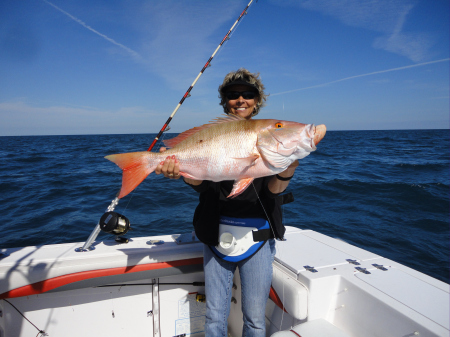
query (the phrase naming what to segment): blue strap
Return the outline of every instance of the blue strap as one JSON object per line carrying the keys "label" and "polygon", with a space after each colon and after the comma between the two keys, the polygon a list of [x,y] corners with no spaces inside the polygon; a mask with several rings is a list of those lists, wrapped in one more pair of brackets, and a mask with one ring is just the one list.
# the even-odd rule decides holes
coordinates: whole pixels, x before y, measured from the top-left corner
{"label": "blue strap", "polygon": [[[249,227],[254,227],[260,230],[270,229],[270,226],[267,220],[260,218],[237,218],[221,216],[220,221],[221,224],[225,224],[230,226]],[[213,252],[219,257],[226,261],[231,262],[238,262],[248,258],[255,254],[266,242],[267,240],[256,242],[251,246],[243,253],[239,255],[233,256],[225,255],[218,251],[215,246],[210,246]]]}

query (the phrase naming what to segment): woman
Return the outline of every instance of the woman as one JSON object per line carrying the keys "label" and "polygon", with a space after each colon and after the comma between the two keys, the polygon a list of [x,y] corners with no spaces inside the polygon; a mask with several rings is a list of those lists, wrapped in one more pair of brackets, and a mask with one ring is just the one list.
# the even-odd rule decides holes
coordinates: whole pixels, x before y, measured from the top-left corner
{"label": "woman", "polygon": [[[201,181],[185,178],[184,181],[200,194],[199,198],[200,202],[196,209],[193,222],[197,237],[204,243],[204,260],[206,307],[206,315],[205,332],[206,336],[227,336],[227,321],[230,308],[232,281],[236,266],[239,270],[242,290],[242,307],[244,319],[243,336],[265,336],[265,308],[270,289],[272,277],[272,264],[275,253],[275,239],[282,239],[285,230],[282,224],[281,211],[282,200],[277,196],[285,190],[298,165],[298,161],[294,161],[285,171],[277,175],[255,179],[250,187],[235,198],[227,198],[233,186],[233,181],[214,182],[210,181]],[[246,119],[250,119],[257,115],[267,99],[263,85],[258,74],[253,74],[242,68],[234,72],[227,74],[219,90],[222,105],[226,114],[237,115]],[[231,226],[225,227],[228,222],[241,223],[245,231],[245,226],[258,226],[261,237],[254,239],[253,246],[242,256],[230,256],[224,250],[223,237],[219,234],[225,232],[220,228],[235,228]],[[169,157],[156,168],[155,173],[173,179],[179,179],[179,165],[175,157]]]}

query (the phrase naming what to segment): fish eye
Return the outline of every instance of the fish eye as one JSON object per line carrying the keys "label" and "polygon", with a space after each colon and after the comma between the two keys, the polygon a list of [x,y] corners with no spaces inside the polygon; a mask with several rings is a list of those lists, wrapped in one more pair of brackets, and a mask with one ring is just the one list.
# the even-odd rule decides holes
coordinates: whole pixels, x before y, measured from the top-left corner
{"label": "fish eye", "polygon": [[275,128],[283,128],[283,124],[279,122],[277,123],[275,123]]}

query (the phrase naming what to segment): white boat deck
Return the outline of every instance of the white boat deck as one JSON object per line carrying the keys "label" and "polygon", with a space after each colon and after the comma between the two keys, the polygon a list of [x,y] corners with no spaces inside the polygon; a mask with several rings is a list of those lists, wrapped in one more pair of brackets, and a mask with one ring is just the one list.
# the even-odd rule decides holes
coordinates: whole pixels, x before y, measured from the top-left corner
{"label": "white boat deck", "polygon": [[[0,301],[0,337],[14,337],[37,336],[37,327],[51,336],[178,336],[182,335],[203,336],[205,304],[197,301],[197,295],[204,293],[202,268],[202,244],[189,234],[175,240],[173,236],[134,238],[127,244],[118,245],[114,241],[96,242],[94,250],[87,252],[75,252],[83,243],[64,244],[1,250],[10,255],[0,260],[0,297],[8,301]],[[274,265],[273,291],[266,308],[267,336],[285,330],[295,329],[302,337],[315,336],[364,337],[449,336],[449,285],[392,261],[359,248],[310,230],[301,230],[289,227],[286,235],[287,241],[277,242],[277,253]],[[242,314],[240,310],[240,282],[236,275],[229,324],[230,336],[241,336]],[[35,327],[23,318],[17,310],[33,323]]]}
{"label": "white boat deck", "polygon": [[[400,264],[346,243],[312,231],[290,228],[287,236],[288,240],[277,244],[277,253],[273,286],[284,304],[290,301],[283,301],[281,293],[289,288],[282,278],[289,278],[303,285],[308,298],[307,303],[303,303],[306,296],[297,296],[299,304],[291,302],[292,309],[285,305],[288,312],[296,312],[291,316],[297,316],[280,327],[271,323],[275,331],[289,328],[301,322],[325,319],[351,336],[449,336],[449,285]],[[305,313],[294,309],[307,308]],[[285,296],[291,300],[295,296]]]}

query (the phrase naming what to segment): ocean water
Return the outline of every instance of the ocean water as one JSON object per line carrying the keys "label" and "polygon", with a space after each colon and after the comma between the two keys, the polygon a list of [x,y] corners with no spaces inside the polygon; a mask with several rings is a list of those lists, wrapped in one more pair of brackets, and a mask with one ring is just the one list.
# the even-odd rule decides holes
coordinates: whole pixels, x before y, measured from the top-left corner
{"label": "ocean water", "polygon": [[[319,145],[317,151],[300,161],[300,165],[288,189],[294,193],[295,201],[283,207],[285,225],[318,231],[394,260],[445,282],[450,283],[449,255],[450,251],[449,187],[450,179],[450,130],[391,130],[387,131],[330,131]],[[85,241],[120,188],[121,182],[121,170],[103,157],[108,154],[146,150],[154,138],[152,134],[133,135],[28,136],[16,137],[0,137],[0,231],[2,235],[1,248]],[[130,195],[122,199],[116,210],[129,218],[133,228],[130,237],[189,232],[193,230],[191,221],[198,198],[195,192],[181,181],[173,181],[152,174]],[[109,234],[101,233],[98,239],[110,238]]]}

